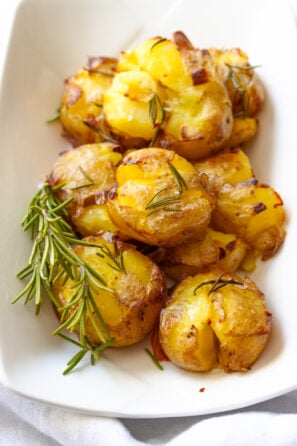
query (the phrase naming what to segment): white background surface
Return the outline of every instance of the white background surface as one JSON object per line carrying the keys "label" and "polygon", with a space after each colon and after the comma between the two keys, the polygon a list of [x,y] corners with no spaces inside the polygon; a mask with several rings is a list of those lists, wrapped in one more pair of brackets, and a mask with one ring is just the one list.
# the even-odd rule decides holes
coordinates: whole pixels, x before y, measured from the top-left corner
{"label": "white background surface", "polygon": [[[98,418],[81,415],[33,402],[17,396],[0,385],[0,445],[53,445],[57,444],[70,445],[108,445],[165,444],[176,445],[199,444],[216,446],[221,445],[261,445],[267,441],[271,445],[284,446],[297,445],[297,421],[297,391],[264,403],[226,415],[181,418],[177,419],[149,420],[128,420],[122,421]],[[15,6],[18,2],[14,0],[0,1],[0,73],[2,68]],[[297,1],[293,1],[294,6],[297,13]],[[131,438],[128,431],[132,433]]]}

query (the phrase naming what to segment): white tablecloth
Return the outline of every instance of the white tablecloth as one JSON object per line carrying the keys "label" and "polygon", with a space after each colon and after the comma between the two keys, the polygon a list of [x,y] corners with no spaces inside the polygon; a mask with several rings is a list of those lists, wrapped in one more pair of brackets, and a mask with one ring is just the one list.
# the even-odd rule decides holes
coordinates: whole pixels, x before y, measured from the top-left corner
{"label": "white tablecloth", "polygon": [[[19,396],[4,387],[0,383],[0,446],[22,445],[47,446],[63,445],[68,446],[111,446],[142,445],[193,446],[197,445],[210,446],[256,446],[260,445],[279,446],[297,446],[297,390],[269,401],[244,409],[223,414],[165,419],[129,419],[123,420],[90,416],[51,406]],[[0,74],[2,69],[15,7],[19,0],[0,0]],[[292,5],[297,17],[297,0],[292,0]]]}

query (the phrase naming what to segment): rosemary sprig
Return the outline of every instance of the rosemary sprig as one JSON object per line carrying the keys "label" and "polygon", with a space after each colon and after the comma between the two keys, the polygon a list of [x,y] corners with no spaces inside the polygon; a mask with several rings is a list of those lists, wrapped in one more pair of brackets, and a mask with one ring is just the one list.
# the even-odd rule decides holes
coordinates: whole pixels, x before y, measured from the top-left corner
{"label": "rosemary sprig", "polygon": [[210,280],[203,282],[196,287],[193,292],[194,295],[196,295],[197,290],[206,285],[208,285],[212,284],[212,286],[208,292],[208,295],[212,295],[211,294],[228,285],[233,284],[237,286],[243,286],[244,288],[245,284],[244,283],[231,278],[229,279],[223,279],[224,274],[225,276],[225,271],[219,275],[217,279]]}
{"label": "rosemary sprig", "polygon": [[[100,274],[75,253],[72,247],[73,244],[89,245],[100,247],[94,243],[90,243],[79,240],[69,224],[65,220],[67,213],[67,207],[71,202],[73,197],[61,203],[54,191],[64,186],[50,187],[46,182],[36,194],[31,201],[22,222],[23,231],[29,231],[32,239],[34,240],[32,250],[27,265],[16,275],[20,279],[30,278],[27,284],[13,300],[13,304],[25,296],[25,304],[32,300],[35,300],[35,314],[39,313],[43,300],[44,295],[49,297],[61,316],[60,325],[52,334],[57,336],[64,329],[71,331],[79,329],[80,335],[80,344],[85,351],[90,351],[93,356],[98,349],[91,346],[86,334],[85,322],[88,317],[103,346],[112,342],[109,331],[95,302],[94,295],[103,290],[114,294],[114,290],[110,289]],[[74,293],[63,307],[55,298],[51,290],[53,285],[60,279],[64,285],[69,279],[73,281],[72,289]],[[75,359],[82,359],[82,353],[77,355]],[[74,361],[70,365],[74,367]]]}
{"label": "rosemary sprig", "polygon": [[173,175],[176,185],[177,190],[175,194],[171,195],[167,195],[160,197],[159,196],[165,192],[174,189],[173,187],[167,187],[163,188],[156,192],[150,200],[146,203],[145,210],[149,211],[146,215],[147,217],[153,214],[162,210],[163,211],[171,212],[180,211],[181,209],[180,207],[176,207],[176,205],[181,204],[181,195],[183,190],[188,190],[189,188],[185,180],[177,169],[168,161],[168,166],[172,175]]}
{"label": "rosemary sprig", "polygon": [[[153,147],[160,133],[165,121],[166,116],[166,112],[159,96],[157,93],[154,93],[153,96],[149,102],[149,115],[152,122],[153,127],[155,127],[156,131],[149,145],[149,147]],[[158,110],[160,110],[161,114],[161,118],[159,124],[157,121],[158,114]]]}

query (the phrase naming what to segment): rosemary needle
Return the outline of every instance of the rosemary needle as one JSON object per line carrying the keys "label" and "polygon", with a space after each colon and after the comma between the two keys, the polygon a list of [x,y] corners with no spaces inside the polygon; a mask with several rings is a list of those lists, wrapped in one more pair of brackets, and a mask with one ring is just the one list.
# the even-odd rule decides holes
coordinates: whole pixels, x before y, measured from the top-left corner
{"label": "rosemary needle", "polygon": [[[71,227],[65,219],[67,215],[67,206],[73,200],[71,198],[61,203],[54,192],[64,184],[51,188],[46,182],[35,195],[29,205],[26,213],[21,223],[24,231],[29,231],[33,242],[32,250],[27,265],[16,275],[20,280],[29,279],[26,285],[12,301],[12,304],[25,297],[25,304],[32,300],[35,302],[35,313],[38,314],[42,305],[44,296],[48,297],[61,316],[60,325],[52,334],[62,336],[60,332],[66,329],[70,332],[79,329],[80,337],[79,344],[82,348],[70,362],[65,372],[72,370],[85,355],[89,351],[91,355],[91,362],[95,364],[98,352],[106,348],[113,342],[108,329],[96,304],[93,294],[101,290],[113,293],[102,276],[73,251],[72,245],[84,245],[95,246],[99,249],[101,245],[86,242],[79,240]],[[73,293],[64,307],[58,302],[51,291],[53,284],[60,280],[64,284],[70,279],[74,282],[72,287]],[[86,335],[85,321],[87,316],[90,320],[95,331],[102,343],[99,348],[92,345]],[[119,265],[123,265],[122,254],[119,253]],[[68,314],[71,307],[71,315]]]}
{"label": "rosemary needle", "polygon": [[213,286],[209,289],[208,294],[209,295],[217,291],[221,288],[231,284],[243,287],[245,285],[244,283],[231,278],[229,279],[222,279],[225,274],[224,272],[219,275],[217,279],[209,280],[201,283],[194,289],[193,294],[196,295],[197,290],[206,285],[211,285]]}

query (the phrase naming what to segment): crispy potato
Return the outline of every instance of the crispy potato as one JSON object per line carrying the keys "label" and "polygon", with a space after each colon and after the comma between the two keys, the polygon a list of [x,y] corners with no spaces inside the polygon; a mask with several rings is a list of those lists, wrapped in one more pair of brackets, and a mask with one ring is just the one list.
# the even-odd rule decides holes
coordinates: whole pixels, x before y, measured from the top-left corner
{"label": "crispy potato", "polygon": [[[124,52],[119,59],[118,68],[120,72],[118,79],[129,79],[129,87],[118,81],[116,76],[114,83],[117,91],[115,95],[112,87],[105,94],[104,109],[109,123],[115,131],[129,135],[140,136],[154,141],[154,146],[173,150],[187,159],[192,160],[204,158],[220,149],[227,141],[231,135],[233,120],[231,102],[227,91],[222,80],[216,74],[216,69],[209,52],[192,48],[182,32],[178,32],[173,35],[173,40],[156,37],[145,41],[128,52]],[[141,113],[139,109],[140,105],[137,101],[131,102],[139,88],[145,87],[145,100],[142,93]],[[149,102],[152,98],[152,92],[158,96],[155,105],[156,120],[152,118],[149,108]],[[147,86],[148,82],[142,79],[148,74],[155,84],[150,86],[148,95]],[[135,107],[137,107],[137,114],[136,125],[132,125],[135,120]],[[140,132],[140,123],[146,127]],[[155,138],[157,132],[159,137]],[[117,103],[121,104],[120,108]]]}
{"label": "crispy potato", "polygon": [[264,184],[259,184],[254,178],[245,182],[232,185],[226,184],[217,195],[216,207],[212,216],[212,225],[218,230],[224,232],[228,231],[233,233],[244,240],[253,247],[263,260],[270,258],[277,252],[283,241],[285,236],[285,231],[283,227],[285,219],[285,214],[281,197],[270,187]]}
{"label": "crispy potato", "polygon": [[258,130],[258,120],[253,117],[235,117],[233,120],[233,126],[231,134],[229,139],[226,143],[226,147],[236,147],[241,146],[250,141],[256,134]]}
{"label": "crispy potato", "polygon": [[166,110],[168,110],[168,117],[164,126],[159,142],[162,147],[176,151],[179,154],[189,160],[199,160],[211,155],[223,147],[227,142],[231,134],[233,126],[233,118],[230,100],[227,92],[223,84],[217,80],[213,80],[200,84],[189,87],[178,95],[169,96],[165,104]]}
{"label": "crispy potato", "polygon": [[241,149],[236,147],[236,148],[227,149],[216,154],[204,160],[193,163],[198,172],[202,172],[207,174],[209,179],[209,190],[214,193],[218,193],[225,184],[234,184],[245,181],[255,176],[254,175],[249,159],[245,153]]}
{"label": "crispy potato", "polygon": [[237,116],[246,117],[255,115],[263,108],[264,100],[264,91],[257,78],[255,75],[255,67],[250,65],[247,54],[238,48],[235,48],[224,50],[214,48],[210,48],[209,51],[218,70],[218,74],[225,84],[228,90],[229,95],[231,99],[233,112]]}
{"label": "crispy potato", "polygon": [[150,74],[151,77],[157,81],[163,86],[176,92],[180,92],[193,84],[191,76],[183,62],[181,55],[175,43],[169,39],[165,39],[159,36],[145,41],[140,44],[130,51],[122,53],[119,59],[118,68],[119,71],[126,71],[143,70]]}
{"label": "crispy potato", "polygon": [[229,272],[235,272],[241,264],[247,253],[248,245],[233,234],[225,234],[208,228],[204,237],[200,240],[194,241],[171,248],[167,249],[165,260],[161,264],[162,269],[172,278],[178,281],[182,278],[188,275],[193,275],[199,272],[203,272],[219,268]]}
{"label": "crispy potato", "polygon": [[[128,138],[140,138],[144,141],[148,141],[152,140],[156,131],[155,128],[161,120],[160,113],[160,106],[156,110],[156,119],[152,120],[150,110],[151,102],[156,94],[160,94],[156,83],[149,73],[142,71],[129,71],[116,74],[110,87],[104,94],[103,106],[106,119],[113,132]],[[143,146],[149,144],[144,142]]]}
{"label": "crispy potato", "polygon": [[110,219],[106,206],[106,202],[109,190],[116,186],[115,173],[116,166],[119,164],[122,158],[121,154],[115,151],[116,146],[110,143],[103,143],[99,144],[89,144],[81,146],[74,150],[70,150],[61,154],[54,166],[49,178],[49,182],[51,186],[62,186],[55,192],[62,201],[73,198],[73,200],[68,207],[69,218],[72,224],[83,236],[92,235],[107,231],[117,234],[124,237]]}
{"label": "crispy potato", "polygon": [[161,345],[168,358],[179,367],[194,371],[207,371],[215,367],[222,367],[226,372],[237,371],[246,371],[253,365],[265,347],[271,331],[271,315],[266,306],[263,294],[248,277],[243,278],[236,275],[217,270],[206,273],[201,273],[186,279],[177,286],[160,315],[160,328],[159,332]]}
{"label": "crispy potato", "polygon": [[66,134],[76,146],[88,143],[99,142],[105,140],[104,135],[110,133],[104,122],[104,117],[102,113],[102,100],[103,94],[110,86],[116,69],[117,59],[111,58],[100,58],[89,58],[86,67],[80,69],[75,75],[68,78],[65,82],[65,86],[60,109],[60,121]]}
{"label": "crispy potato", "polygon": [[197,174],[195,168],[187,161],[173,152],[157,148],[136,150],[124,157],[123,162],[118,168],[116,175],[119,187],[107,203],[111,219],[118,228],[132,238],[148,244],[159,246],[174,246],[190,240],[198,239],[208,226],[214,204],[213,199],[205,189],[206,176]]}
{"label": "crispy potato", "polygon": [[[137,251],[134,246],[121,242],[109,243],[103,238],[98,236],[82,239],[87,242],[98,244],[98,247],[76,245],[74,249],[75,253],[96,271],[105,281],[112,292],[101,289],[93,293],[94,300],[109,330],[110,336],[115,339],[111,346],[118,347],[129,345],[140,341],[150,332],[158,316],[166,295],[166,289],[163,274],[154,262]],[[62,277],[53,285],[52,292],[62,307],[69,302],[74,292],[73,287],[73,282],[70,278],[65,284]],[[101,340],[95,330],[89,315],[87,314],[85,319],[86,331],[86,336],[94,346],[101,344]],[[112,253],[123,267],[119,267],[107,254]],[[70,317],[74,309],[72,306],[66,317]],[[93,308],[92,314],[95,319],[96,314]],[[79,327],[75,330],[79,332]]]}

